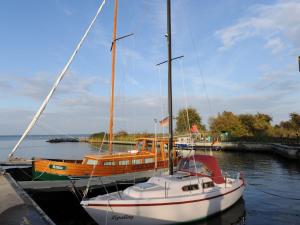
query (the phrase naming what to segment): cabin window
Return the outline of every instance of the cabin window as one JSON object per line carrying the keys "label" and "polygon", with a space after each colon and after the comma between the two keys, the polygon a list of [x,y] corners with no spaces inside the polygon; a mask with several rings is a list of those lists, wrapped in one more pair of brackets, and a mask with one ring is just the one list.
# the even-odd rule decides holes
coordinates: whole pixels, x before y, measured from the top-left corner
{"label": "cabin window", "polygon": [[152,158],[145,158],[145,163],[153,163],[154,161],[154,159]]}
{"label": "cabin window", "polygon": [[123,161],[119,161],[119,165],[129,165],[129,160],[121,160]]}
{"label": "cabin window", "polygon": [[160,153],[161,152],[160,145],[158,142],[156,145],[156,149],[157,153]]}
{"label": "cabin window", "polygon": [[114,166],[115,164],[115,162],[113,161],[104,161],[103,164],[105,166]]}
{"label": "cabin window", "polygon": [[137,150],[142,151],[143,149],[143,142],[138,142],[137,145]]}
{"label": "cabin window", "polygon": [[86,163],[88,165],[97,165],[97,160],[92,159],[88,159]]}
{"label": "cabin window", "polygon": [[167,153],[169,151],[168,144],[164,144],[163,147],[164,147],[164,151]]}
{"label": "cabin window", "polygon": [[139,190],[144,190],[154,188],[159,186],[153,183],[150,183],[146,182],[144,183],[139,183],[133,186],[136,188],[141,189]]}
{"label": "cabin window", "polygon": [[146,150],[151,151],[152,151],[152,142],[147,142],[146,145]]}
{"label": "cabin window", "polygon": [[189,171],[195,173],[200,173],[207,176],[211,176],[211,172],[209,170],[206,165],[201,162],[192,160],[190,162]]}
{"label": "cabin window", "polygon": [[190,185],[184,186],[182,188],[183,191],[188,191],[199,190],[199,188],[198,184],[194,184]]}
{"label": "cabin window", "polygon": [[192,160],[182,160],[180,161],[179,170],[180,170],[188,172],[202,174],[207,176],[211,176],[211,172],[206,165],[201,162]]}
{"label": "cabin window", "polygon": [[214,184],[211,180],[210,182],[206,182],[202,184],[203,189],[208,188],[214,187]]}
{"label": "cabin window", "polygon": [[134,159],[133,161],[132,159],[132,164],[141,164],[142,162],[142,160],[140,159]]}

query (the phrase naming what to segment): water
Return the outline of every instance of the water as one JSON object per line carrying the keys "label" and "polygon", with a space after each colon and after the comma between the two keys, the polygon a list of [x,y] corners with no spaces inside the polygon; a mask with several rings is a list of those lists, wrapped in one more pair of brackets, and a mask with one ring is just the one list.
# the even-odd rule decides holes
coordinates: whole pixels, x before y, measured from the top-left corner
{"label": "water", "polygon": [[[285,224],[300,224],[300,166],[299,162],[295,162],[287,161],[279,157],[273,155],[267,154],[227,152],[214,152],[214,156],[218,159],[219,164],[222,169],[232,174],[238,171],[243,171],[246,181],[246,189],[243,196],[244,202],[245,216],[240,224],[270,224],[274,225]],[[231,214],[231,218],[235,218],[237,216],[237,212],[242,214],[242,210],[233,210],[229,209],[227,214]],[[227,224],[235,224],[233,220],[229,223],[224,223]],[[242,208],[244,204],[240,204],[240,208]],[[280,197],[275,196],[271,194],[279,195]],[[224,224],[223,221],[218,224]],[[293,199],[299,199],[299,200],[291,200]]]}
{"label": "water", "polygon": [[[219,164],[223,171],[227,171],[230,175],[242,170],[246,179],[247,186],[242,199],[229,209],[223,213],[212,217],[206,220],[193,223],[195,225],[202,225],[206,224],[217,225],[248,224],[246,225],[259,224],[264,225],[268,224],[277,225],[286,224],[293,225],[300,224],[300,200],[291,200],[296,198],[300,199],[300,163],[288,161],[274,155],[267,154],[228,152],[213,152],[214,156],[218,159]],[[44,141],[49,138],[46,136],[31,136],[25,140],[16,154],[16,156],[29,158],[34,157],[44,157],[74,159],[81,159],[85,154],[96,153],[98,149],[86,143],[63,143],[51,144]],[[0,161],[5,160],[12,147],[17,141],[17,137],[13,136],[0,137]],[[122,151],[133,147],[131,146],[115,146],[116,151]],[[108,148],[105,145],[103,152]],[[271,194],[282,196],[278,197]]]}
{"label": "water", "polygon": [[[27,158],[38,157],[52,158],[71,159],[82,159],[84,155],[88,154],[103,153],[107,152],[108,149],[108,145],[103,145],[102,149],[103,150],[99,151],[99,146],[93,146],[89,144],[85,143],[77,142],[55,143],[49,143],[45,140],[56,137],[57,139],[64,136],[54,136],[38,135],[34,135],[26,138],[16,152],[15,157]],[[17,142],[19,138],[18,136],[0,136],[0,161],[4,161],[7,160],[8,155],[11,151]],[[117,152],[125,150],[131,149],[134,147],[129,145],[124,146],[116,145],[114,147],[114,151]],[[77,137],[82,137],[82,135],[78,135]]]}

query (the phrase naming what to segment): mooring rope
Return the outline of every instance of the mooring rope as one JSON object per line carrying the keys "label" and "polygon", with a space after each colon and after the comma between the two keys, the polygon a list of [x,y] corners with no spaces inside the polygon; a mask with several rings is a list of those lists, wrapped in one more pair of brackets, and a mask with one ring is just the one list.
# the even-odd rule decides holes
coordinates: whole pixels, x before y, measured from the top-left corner
{"label": "mooring rope", "polygon": [[247,185],[251,186],[257,190],[268,195],[277,197],[290,200],[300,201],[300,198],[296,198],[288,196],[285,196],[269,192],[256,187],[256,185],[255,184],[247,183]]}

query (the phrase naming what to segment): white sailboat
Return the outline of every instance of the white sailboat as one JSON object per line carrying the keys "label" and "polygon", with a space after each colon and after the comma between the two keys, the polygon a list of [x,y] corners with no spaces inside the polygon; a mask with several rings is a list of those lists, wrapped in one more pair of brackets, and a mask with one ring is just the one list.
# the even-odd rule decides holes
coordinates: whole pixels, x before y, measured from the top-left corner
{"label": "white sailboat", "polygon": [[[154,176],[146,182],[137,184],[122,191],[110,193],[106,195],[101,195],[94,198],[84,200],[80,203],[90,216],[99,224],[171,224],[187,222],[202,219],[226,209],[233,205],[242,196],[245,186],[243,178],[238,173],[236,178],[228,178],[223,177],[215,158],[211,156],[194,156],[182,159],[179,164],[177,172],[173,173],[173,161],[172,154],[169,155],[169,174],[165,175]],[[170,154],[173,146],[173,136],[172,117],[172,75],[171,30],[171,11],[170,0],[167,0],[168,36],[168,99],[169,121],[169,140],[168,147]]]}
{"label": "white sailboat", "polygon": [[[196,156],[181,160],[178,171],[172,175],[156,176],[152,177],[146,182],[137,184],[128,188],[121,192],[116,192],[80,202],[84,208],[93,219],[99,224],[171,224],[189,222],[205,218],[209,216],[227,209],[240,199],[245,188],[244,181],[238,174],[236,178],[223,178],[219,170],[217,166],[215,158],[211,156]],[[210,170],[215,167],[215,170]]]}

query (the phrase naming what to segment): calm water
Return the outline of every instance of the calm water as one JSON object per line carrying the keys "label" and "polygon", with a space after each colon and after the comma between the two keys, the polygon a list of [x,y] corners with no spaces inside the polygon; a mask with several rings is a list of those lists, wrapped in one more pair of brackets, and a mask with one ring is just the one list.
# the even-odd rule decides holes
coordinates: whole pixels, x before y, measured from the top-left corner
{"label": "calm water", "polygon": [[[295,162],[289,162],[273,155],[263,154],[243,153],[221,152],[214,152],[214,156],[218,159],[221,168],[231,174],[241,171],[245,174],[247,186],[242,199],[230,209],[223,213],[215,216],[207,220],[194,223],[194,225],[202,225],[207,224],[216,225],[220,224],[224,225],[241,224],[266,224],[279,225],[283,224],[296,225],[300,225],[300,200],[292,200],[296,198],[300,199],[300,164]],[[44,136],[37,136],[33,137],[29,137],[21,146],[15,156],[31,158],[33,156],[38,157],[42,157],[79,159],[88,153],[95,153],[99,150],[86,143],[65,143],[51,144],[44,141],[48,138]],[[0,161],[5,160],[8,154],[17,140],[15,136],[5,137],[0,137]],[[119,151],[131,148],[130,146],[114,146]],[[281,197],[274,196],[270,194],[280,195]],[[105,145],[104,149],[107,149]]]}
{"label": "calm water", "polygon": [[[32,158],[33,156],[36,157],[59,158],[66,159],[82,159],[83,156],[89,153],[94,153],[94,154],[98,152],[103,153],[107,152],[108,146],[104,145],[102,150],[99,152],[99,147],[90,145],[86,143],[58,143],[52,144],[45,141],[51,138],[55,138],[52,136],[46,136],[42,135],[40,136],[30,136],[25,139],[15,154],[16,157]],[[0,161],[6,160],[8,155],[11,151],[17,142],[19,137],[13,136],[0,136]],[[130,149],[134,146],[120,146],[116,145],[113,149],[117,152],[126,149]],[[55,136],[56,138],[60,136]]]}

